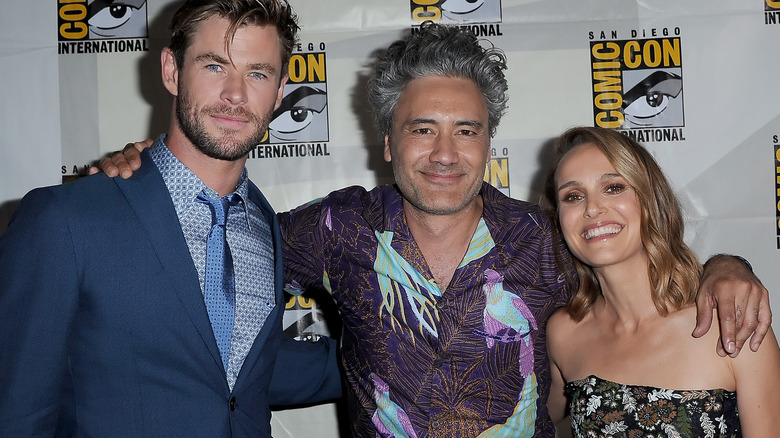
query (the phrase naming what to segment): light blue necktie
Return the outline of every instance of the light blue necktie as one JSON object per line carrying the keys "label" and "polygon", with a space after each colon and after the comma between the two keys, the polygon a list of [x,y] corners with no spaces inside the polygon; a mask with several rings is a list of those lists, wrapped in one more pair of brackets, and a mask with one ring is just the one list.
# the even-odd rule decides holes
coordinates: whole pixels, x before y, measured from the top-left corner
{"label": "light blue necktie", "polygon": [[206,260],[204,287],[204,298],[209,317],[225,370],[228,368],[235,311],[235,288],[232,258],[226,238],[226,223],[229,207],[236,204],[239,197],[233,194],[216,199],[210,197],[202,190],[196,201],[209,205],[212,215],[212,226],[207,239]]}

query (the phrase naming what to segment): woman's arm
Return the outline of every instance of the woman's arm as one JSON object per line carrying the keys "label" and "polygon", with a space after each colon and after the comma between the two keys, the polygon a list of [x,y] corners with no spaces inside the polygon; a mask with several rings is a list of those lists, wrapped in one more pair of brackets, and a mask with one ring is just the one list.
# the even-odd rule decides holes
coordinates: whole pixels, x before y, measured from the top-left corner
{"label": "woman's arm", "polygon": [[745,351],[732,361],[737,390],[737,397],[740,421],[744,438],[759,438],[776,436],[780,430],[780,349],[775,336],[771,329],[767,333],[758,351]]}
{"label": "woman's arm", "polygon": [[560,349],[565,347],[561,345],[562,340],[565,336],[562,335],[562,320],[567,317],[561,309],[549,319],[547,326],[547,352],[551,375],[551,381],[550,392],[548,398],[548,408],[549,414],[554,424],[557,424],[565,418],[567,407],[567,398],[565,394],[565,381],[557,363],[558,357],[557,353]]}

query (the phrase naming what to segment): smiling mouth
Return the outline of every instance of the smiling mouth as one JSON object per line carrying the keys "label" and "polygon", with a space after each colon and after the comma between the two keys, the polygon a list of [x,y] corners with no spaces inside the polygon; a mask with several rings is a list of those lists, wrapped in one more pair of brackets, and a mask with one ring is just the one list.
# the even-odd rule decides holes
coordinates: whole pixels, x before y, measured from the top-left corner
{"label": "smiling mouth", "polygon": [[591,240],[591,239],[606,235],[612,235],[616,234],[621,231],[623,227],[618,225],[607,225],[600,227],[596,228],[587,230],[582,236],[587,240]]}
{"label": "smiling mouth", "polygon": [[235,130],[241,130],[246,126],[249,121],[245,118],[222,114],[212,114],[211,117],[216,121],[218,128],[232,131]]}
{"label": "smiling mouth", "polygon": [[221,120],[223,120],[236,123],[243,123],[247,122],[247,118],[243,117],[232,115],[216,113],[217,114],[212,114],[212,116]]}
{"label": "smiling mouth", "polygon": [[435,184],[450,184],[459,180],[460,174],[452,173],[428,172],[423,172],[423,174],[428,181]]}

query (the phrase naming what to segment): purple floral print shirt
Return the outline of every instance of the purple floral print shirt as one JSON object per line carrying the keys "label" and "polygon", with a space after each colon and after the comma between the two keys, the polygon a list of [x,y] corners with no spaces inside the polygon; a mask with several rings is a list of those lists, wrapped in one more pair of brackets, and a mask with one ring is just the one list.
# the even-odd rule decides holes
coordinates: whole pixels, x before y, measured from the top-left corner
{"label": "purple floral print shirt", "polygon": [[481,191],[485,210],[465,256],[445,291],[438,287],[405,221],[402,197],[395,186],[382,186],[369,191],[357,186],[337,191],[318,201],[280,215],[287,289],[297,293],[311,287],[324,287],[333,297],[343,322],[341,353],[349,388],[348,399],[353,433],[359,437],[426,437],[525,436],[554,437],[555,432],[546,407],[550,378],[545,346],[545,327],[549,316],[566,302],[576,275],[567,252],[553,232],[553,223],[533,204],[509,198],[485,183]]}

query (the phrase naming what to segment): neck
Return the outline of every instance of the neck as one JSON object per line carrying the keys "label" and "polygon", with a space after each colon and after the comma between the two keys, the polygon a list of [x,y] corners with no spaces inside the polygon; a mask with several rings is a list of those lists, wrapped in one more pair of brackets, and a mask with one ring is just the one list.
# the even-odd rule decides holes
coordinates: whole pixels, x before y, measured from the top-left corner
{"label": "neck", "polygon": [[234,191],[246,163],[247,155],[235,161],[227,161],[213,158],[206,155],[193,145],[176,124],[172,124],[170,131],[166,137],[165,143],[173,154],[178,159],[197,176],[202,180],[205,185],[217,192],[220,197]]}
{"label": "neck", "polygon": [[652,299],[648,270],[647,260],[643,258],[621,264],[593,269],[600,284],[602,296],[594,308],[595,311],[603,311],[619,325],[627,327],[637,327],[642,320],[658,317],[658,313]]}
{"label": "neck", "polygon": [[447,215],[433,215],[422,212],[404,200],[404,210],[408,226],[417,246],[438,286],[443,292],[448,287],[458,266],[466,253],[470,242],[482,214],[482,198],[478,197],[476,201],[462,211]]}
{"label": "neck", "polygon": [[480,195],[467,207],[460,211],[450,214],[434,214],[423,212],[404,200],[404,213],[410,230],[416,241],[434,240],[444,244],[463,240],[464,235],[468,237],[467,242],[469,241],[482,215],[483,207],[483,201]]}

